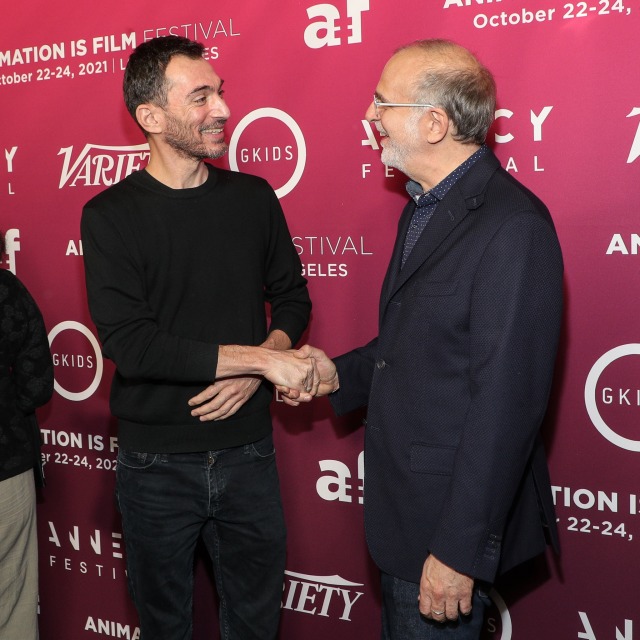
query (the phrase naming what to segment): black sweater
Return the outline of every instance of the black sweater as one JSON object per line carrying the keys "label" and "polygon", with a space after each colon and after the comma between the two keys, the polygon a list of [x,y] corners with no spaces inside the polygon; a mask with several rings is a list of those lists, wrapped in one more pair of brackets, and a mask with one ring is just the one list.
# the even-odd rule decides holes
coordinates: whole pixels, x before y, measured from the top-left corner
{"label": "black sweater", "polygon": [[259,345],[267,337],[266,301],[271,307],[270,330],[281,329],[295,345],[307,325],[311,306],[302,269],[278,201],[271,187],[261,178],[214,168],[209,165],[209,177],[203,185],[190,189],[170,189],[143,171],[137,172],[93,198],[84,208],[81,225],[89,307],[107,357],[115,361],[116,369],[111,392],[111,410],[119,420],[119,445],[124,449],[151,452],[203,451],[247,444],[271,432],[269,408],[273,390],[266,383],[231,419],[203,423],[191,416],[187,401],[215,379],[219,344]]}
{"label": "black sweater", "polygon": [[35,302],[23,284],[11,272],[1,269],[0,274],[0,481],[18,475],[33,467],[39,455],[39,444],[34,415],[36,408],[46,403],[53,393],[53,365],[45,326],[40,312]]}

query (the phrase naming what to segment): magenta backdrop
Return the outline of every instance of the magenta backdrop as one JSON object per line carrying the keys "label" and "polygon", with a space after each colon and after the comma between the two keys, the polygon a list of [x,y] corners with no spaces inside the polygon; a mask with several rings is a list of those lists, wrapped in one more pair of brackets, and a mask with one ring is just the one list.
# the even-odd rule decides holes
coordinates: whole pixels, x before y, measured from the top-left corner
{"label": "magenta backdrop", "polygon": [[[48,484],[39,497],[41,637],[46,640],[139,636],[136,614],[128,599],[120,525],[113,498],[117,437],[107,404],[112,363],[103,362],[86,306],[79,224],[82,205],[93,195],[145,163],[144,140],[124,109],[121,96],[122,71],[132,47],[156,35],[178,34],[201,40],[224,83],[232,113],[229,129],[231,150],[223,165],[266,177],[278,192],[308,278],[315,311],[305,339],[334,356],[375,336],[378,294],[404,198],[402,177],[380,165],[377,135],[363,118],[382,66],[397,46],[422,37],[447,37],[473,49],[494,73],[499,87],[497,119],[489,141],[507,169],[545,200],[555,218],[566,261],[566,319],[550,415],[545,428],[563,548],[561,561],[536,562],[495,586],[485,638],[535,640],[539,637],[632,640],[637,614],[640,489],[636,482],[640,442],[640,340],[637,322],[640,230],[633,198],[640,195],[638,168],[640,152],[640,8],[635,0],[592,0],[560,4],[547,0],[332,0],[332,5],[308,0],[240,3],[233,0],[166,4],[108,0],[91,6],[70,0],[36,1],[24,5],[4,3],[0,28],[0,225],[6,233],[9,251],[4,265],[24,280],[43,310],[55,359],[56,394],[41,414]],[[298,410],[274,402],[275,429],[289,537],[281,639],[293,640],[376,638],[380,630],[377,573],[367,555],[362,526],[362,416],[335,419],[325,399]],[[197,567],[196,638],[217,637],[210,570],[202,560]]]}

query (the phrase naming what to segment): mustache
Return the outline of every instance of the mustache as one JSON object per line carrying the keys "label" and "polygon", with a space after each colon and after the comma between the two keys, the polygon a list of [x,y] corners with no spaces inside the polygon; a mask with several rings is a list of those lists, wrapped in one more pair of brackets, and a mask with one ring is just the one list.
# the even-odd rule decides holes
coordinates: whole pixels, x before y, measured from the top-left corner
{"label": "mustache", "polygon": [[219,119],[210,123],[203,125],[199,128],[199,131],[204,131],[212,129],[224,128],[224,127],[228,119]]}

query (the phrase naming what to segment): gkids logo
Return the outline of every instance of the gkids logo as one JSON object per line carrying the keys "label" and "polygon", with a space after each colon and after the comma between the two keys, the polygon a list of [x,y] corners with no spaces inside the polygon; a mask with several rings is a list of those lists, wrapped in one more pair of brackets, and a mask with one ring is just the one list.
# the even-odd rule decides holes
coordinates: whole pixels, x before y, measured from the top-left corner
{"label": "gkids logo", "polygon": [[20,249],[20,233],[18,229],[8,229],[5,234],[5,251],[4,262],[6,262],[8,270],[16,276],[16,254]]}
{"label": "gkids logo", "polygon": [[[495,589],[491,589],[488,594],[493,604],[487,611],[485,617],[484,628],[481,637],[483,640],[486,638],[493,638],[496,640],[512,640],[512,621],[506,603]],[[498,616],[495,615],[497,609]]]}
{"label": "gkids logo", "polygon": [[[98,387],[102,378],[103,364],[100,346],[94,335],[87,327],[76,321],[63,321],[54,327],[49,334],[48,338],[53,357],[55,370],[54,389],[63,397],[71,401],[82,401],[90,397]],[[74,385],[80,386],[79,390],[71,390],[67,388]],[[74,332],[59,338],[57,337],[68,331]],[[78,340],[78,332],[82,337]],[[87,349],[86,341],[91,349]],[[58,339],[54,347],[54,341]],[[64,381],[64,387],[60,380]]]}
{"label": "gkids logo", "polygon": [[609,441],[619,447],[631,451],[640,451],[640,439],[637,432],[637,415],[634,410],[640,409],[640,389],[630,387],[620,381],[637,380],[640,368],[640,344],[625,344],[612,349],[600,357],[592,367],[586,379],[584,395],[586,408],[590,418],[597,430]]}
{"label": "gkids logo", "polygon": [[[337,35],[341,29],[339,22],[341,17],[339,9],[335,5],[324,3],[311,6],[307,10],[307,14],[310,19],[322,18],[313,22],[305,29],[304,38],[306,45],[314,50],[327,46],[336,46],[342,44],[342,38]],[[369,0],[347,0],[346,15],[349,21],[348,28],[350,34],[347,38],[347,44],[362,43],[362,13],[369,10]]]}
{"label": "gkids logo", "polygon": [[79,184],[83,186],[109,186],[122,180],[133,172],[142,169],[142,164],[149,156],[149,148],[148,144],[129,146],[107,146],[86,144],[76,159],[72,162],[73,147],[61,148],[58,154],[65,156],[59,184],[59,190],[68,185],[74,187]]}
{"label": "gkids logo", "polygon": [[[242,170],[265,177],[264,167],[268,166],[269,180],[270,184],[282,184],[274,190],[278,198],[282,198],[293,190],[302,177],[306,162],[306,145],[303,133],[296,121],[287,113],[276,108],[266,107],[252,111],[243,118],[234,129],[229,146],[229,162],[231,170],[238,171],[242,163]],[[250,141],[242,145],[239,141],[249,126],[265,118],[274,119],[280,123],[261,127],[256,133],[254,126],[253,135],[244,137]],[[252,168],[259,163],[260,167]]]}

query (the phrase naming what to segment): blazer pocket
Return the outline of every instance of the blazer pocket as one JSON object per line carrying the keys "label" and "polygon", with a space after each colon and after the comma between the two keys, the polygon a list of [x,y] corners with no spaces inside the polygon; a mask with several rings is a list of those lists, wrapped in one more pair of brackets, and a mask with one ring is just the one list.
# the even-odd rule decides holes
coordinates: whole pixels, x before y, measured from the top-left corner
{"label": "blazer pocket", "polygon": [[412,472],[448,476],[452,474],[456,449],[455,447],[443,445],[429,445],[421,443],[412,443],[410,451],[410,468]]}

